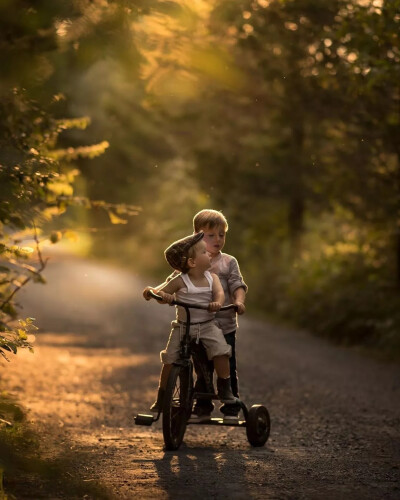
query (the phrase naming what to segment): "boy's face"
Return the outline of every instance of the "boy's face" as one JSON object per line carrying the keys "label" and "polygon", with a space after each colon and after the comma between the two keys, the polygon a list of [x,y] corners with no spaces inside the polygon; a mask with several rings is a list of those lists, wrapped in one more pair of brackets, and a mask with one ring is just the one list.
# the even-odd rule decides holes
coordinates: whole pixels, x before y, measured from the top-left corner
{"label": "boy's face", "polygon": [[225,228],[222,226],[214,226],[212,229],[208,226],[201,229],[204,233],[204,237],[202,241],[204,241],[206,245],[207,251],[210,253],[211,257],[218,255],[224,246],[225,242],[226,234]]}

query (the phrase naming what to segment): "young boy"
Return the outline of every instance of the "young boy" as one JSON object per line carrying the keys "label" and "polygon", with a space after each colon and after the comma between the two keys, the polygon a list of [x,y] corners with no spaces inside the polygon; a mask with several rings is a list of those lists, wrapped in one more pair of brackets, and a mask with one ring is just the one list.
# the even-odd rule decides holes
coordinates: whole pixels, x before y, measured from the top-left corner
{"label": "young boy", "polygon": [[[245,311],[244,301],[247,290],[247,286],[243,280],[237,261],[234,257],[221,252],[225,243],[226,233],[228,229],[228,223],[225,217],[221,212],[210,209],[200,210],[194,217],[193,222],[194,233],[203,232],[207,250],[211,258],[211,266],[210,270],[219,276],[225,295],[224,304],[235,303],[238,307],[238,313],[242,315]],[[232,348],[232,354],[229,360],[232,391],[235,397],[239,397],[239,392],[236,361],[236,338],[237,318],[234,309],[222,312],[217,312],[216,317],[217,324],[221,329],[227,342]],[[209,417],[214,407],[211,401],[198,399],[194,409],[194,414],[200,419],[205,419]],[[221,410],[226,420],[236,419],[241,407],[238,403],[234,405],[222,405]],[[196,366],[197,379],[196,386],[196,392],[206,392],[204,380]],[[158,290],[178,273],[173,273],[163,284],[158,286]],[[147,292],[147,287],[144,291],[145,296]]]}
{"label": "young boy", "polygon": [[[148,291],[152,290],[162,296],[164,303],[171,303],[175,296],[177,300],[193,304],[209,304],[208,310],[192,309],[191,314],[191,335],[199,338],[206,349],[208,359],[213,361],[217,377],[217,391],[219,399],[228,406],[237,402],[231,391],[230,371],[229,358],[231,354],[231,348],[227,343],[221,331],[215,324],[215,312],[220,309],[224,300],[224,292],[218,276],[208,271],[210,267],[210,260],[204,240],[204,233],[200,232],[194,235],[179,240],[168,247],[165,252],[166,261],[180,273],[162,286],[155,288],[147,287],[144,292],[144,296],[148,300]],[[150,409],[159,412],[162,408],[165,390],[172,363],[179,358],[180,343],[183,333],[186,316],[182,307],[176,306],[176,320],[172,322],[172,330],[165,350],[160,353],[161,360],[163,364],[161,372],[157,399]]]}
{"label": "young boy", "polygon": [[[215,273],[220,279],[224,292],[225,298],[224,305],[231,303],[237,305],[239,314],[243,314],[245,310],[245,296],[247,292],[247,286],[243,280],[237,260],[232,256],[222,252],[225,242],[228,223],[225,217],[221,212],[206,208],[195,215],[193,221],[193,228],[195,233],[204,232],[204,240],[211,259],[211,266],[210,271]],[[236,341],[237,317],[235,311],[231,310],[216,313],[216,323],[222,331],[227,342],[232,348],[232,354],[229,360],[230,368],[231,387],[234,396],[239,398],[239,392],[236,359]],[[198,399],[193,412],[200,418],[207,418],[213,409],[212,401]],[[220,408],[225,420],[236,419],[240,410],[240,404],[224,405]],[[203,392],[204,383],[197,370],[198,376],[196,387],[197,392]]]}

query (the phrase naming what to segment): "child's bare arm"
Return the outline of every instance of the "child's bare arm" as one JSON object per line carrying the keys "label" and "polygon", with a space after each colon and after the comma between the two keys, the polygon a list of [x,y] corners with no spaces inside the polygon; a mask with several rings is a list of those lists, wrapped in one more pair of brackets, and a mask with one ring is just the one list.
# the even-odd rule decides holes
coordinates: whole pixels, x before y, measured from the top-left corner
{"label": "child's bare arm", "polygon": [[209,309],[211,312],[215,312],[219,310],[222,306],[224,302],[225,295],[221,284],[219,279],[217,275],[212,273],[213,281],[212,293],[212,297],[213,301],[209,304]]}
{"label": "child's bare arm", "polygon": [[245,310],[246,309],[244,304],[245,300],[246,290],[242,287],[240,287],[235,290],[233,294],[234,298],[234,303],[238,308],[238,314],[244,314]]}
{"label": "child's bare arm", "polygon": [[150,300],[151,298],[149,294],[149,291],[153,291],[155,293],[159,293],[157,292],[161,289],[174,278],[180,274],[178,271],[174,271],[171,275],[168,276],[164,282],[160,284],[155,287],[150,286],[146,286],[144,290],[143,291],[143,296],[146,300]]}
{"label": "child's bare arm", "polygon": [[163,302],[159,303],[171,303],[174,298],[173,294],[175,293],[184,286],[182,278],[178,275],[169,281],[160,288],[159,288],[157,293],[163,298]]}

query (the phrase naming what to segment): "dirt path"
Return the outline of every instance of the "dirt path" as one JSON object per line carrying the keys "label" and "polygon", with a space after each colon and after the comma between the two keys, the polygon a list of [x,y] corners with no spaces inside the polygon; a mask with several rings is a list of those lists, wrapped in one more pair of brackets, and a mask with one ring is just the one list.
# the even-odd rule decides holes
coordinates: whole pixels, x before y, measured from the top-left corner
{"label": "dirt path", "polygon": [[[250,448],[243,429],[196,426],[188,428],[182,448],[177,452],[164,452],[160,424],[150,428],[134,426],[132,416],[139,411],[146,411],[154,397],[160,367],[158,353],[166,341],[172,309],[142,300],[140,292],[143,284],[135,275],[80,260],[52,258],[47,271],[48,285],[31,287],[23,296],[24,314],[35,316],[46,333],[38,334],[36,354],[20,353],[3,373],[3,383],[29,410],[29,420],[40,435],[43,454],[53,458],[68,456],[70,461],[69,477],[78,476],[83,482],[100,484],[105,496],[111,498],[221,498],[246,499],[293,498],[400,499],[399,465],[400,460],[400,367],[378,363],[347,350],[334,347],[304,333],[246,318],[242,319],[238,342],[241,394],[246,403],[262,402],[269,408],[272,420],[272,433],[267,445],[260,449]],[[20,487],[20,498],[35,498],[27,487]],[[60,492],[58,498],[72,498],[68,493]]]}

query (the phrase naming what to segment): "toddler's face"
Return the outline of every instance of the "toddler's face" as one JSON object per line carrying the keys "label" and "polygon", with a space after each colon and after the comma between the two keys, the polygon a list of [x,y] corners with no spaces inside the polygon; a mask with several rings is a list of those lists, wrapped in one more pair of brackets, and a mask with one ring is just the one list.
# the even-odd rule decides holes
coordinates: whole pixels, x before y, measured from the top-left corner
{"label": "toddler's face", "polygon": [[202,241],[204,241],[206,245],[207,251],[210,253],[211,257],[216,256],[221,251],[224,246],[225,242],[226,234],[225,228],[222,226],[216,226],[211,229],[207,226],[207,227],[201,229],[204,233],[204,237]]}
{"label": "toddler's face", "polygon": [[209,269],[211,265],[209,253],[208,255],[207,251],[206,244],[204,241],[204,237],[203,240],[199,241],[195,246],[195,254],[194,261],[197,267],[200,269],[205,271]]}

